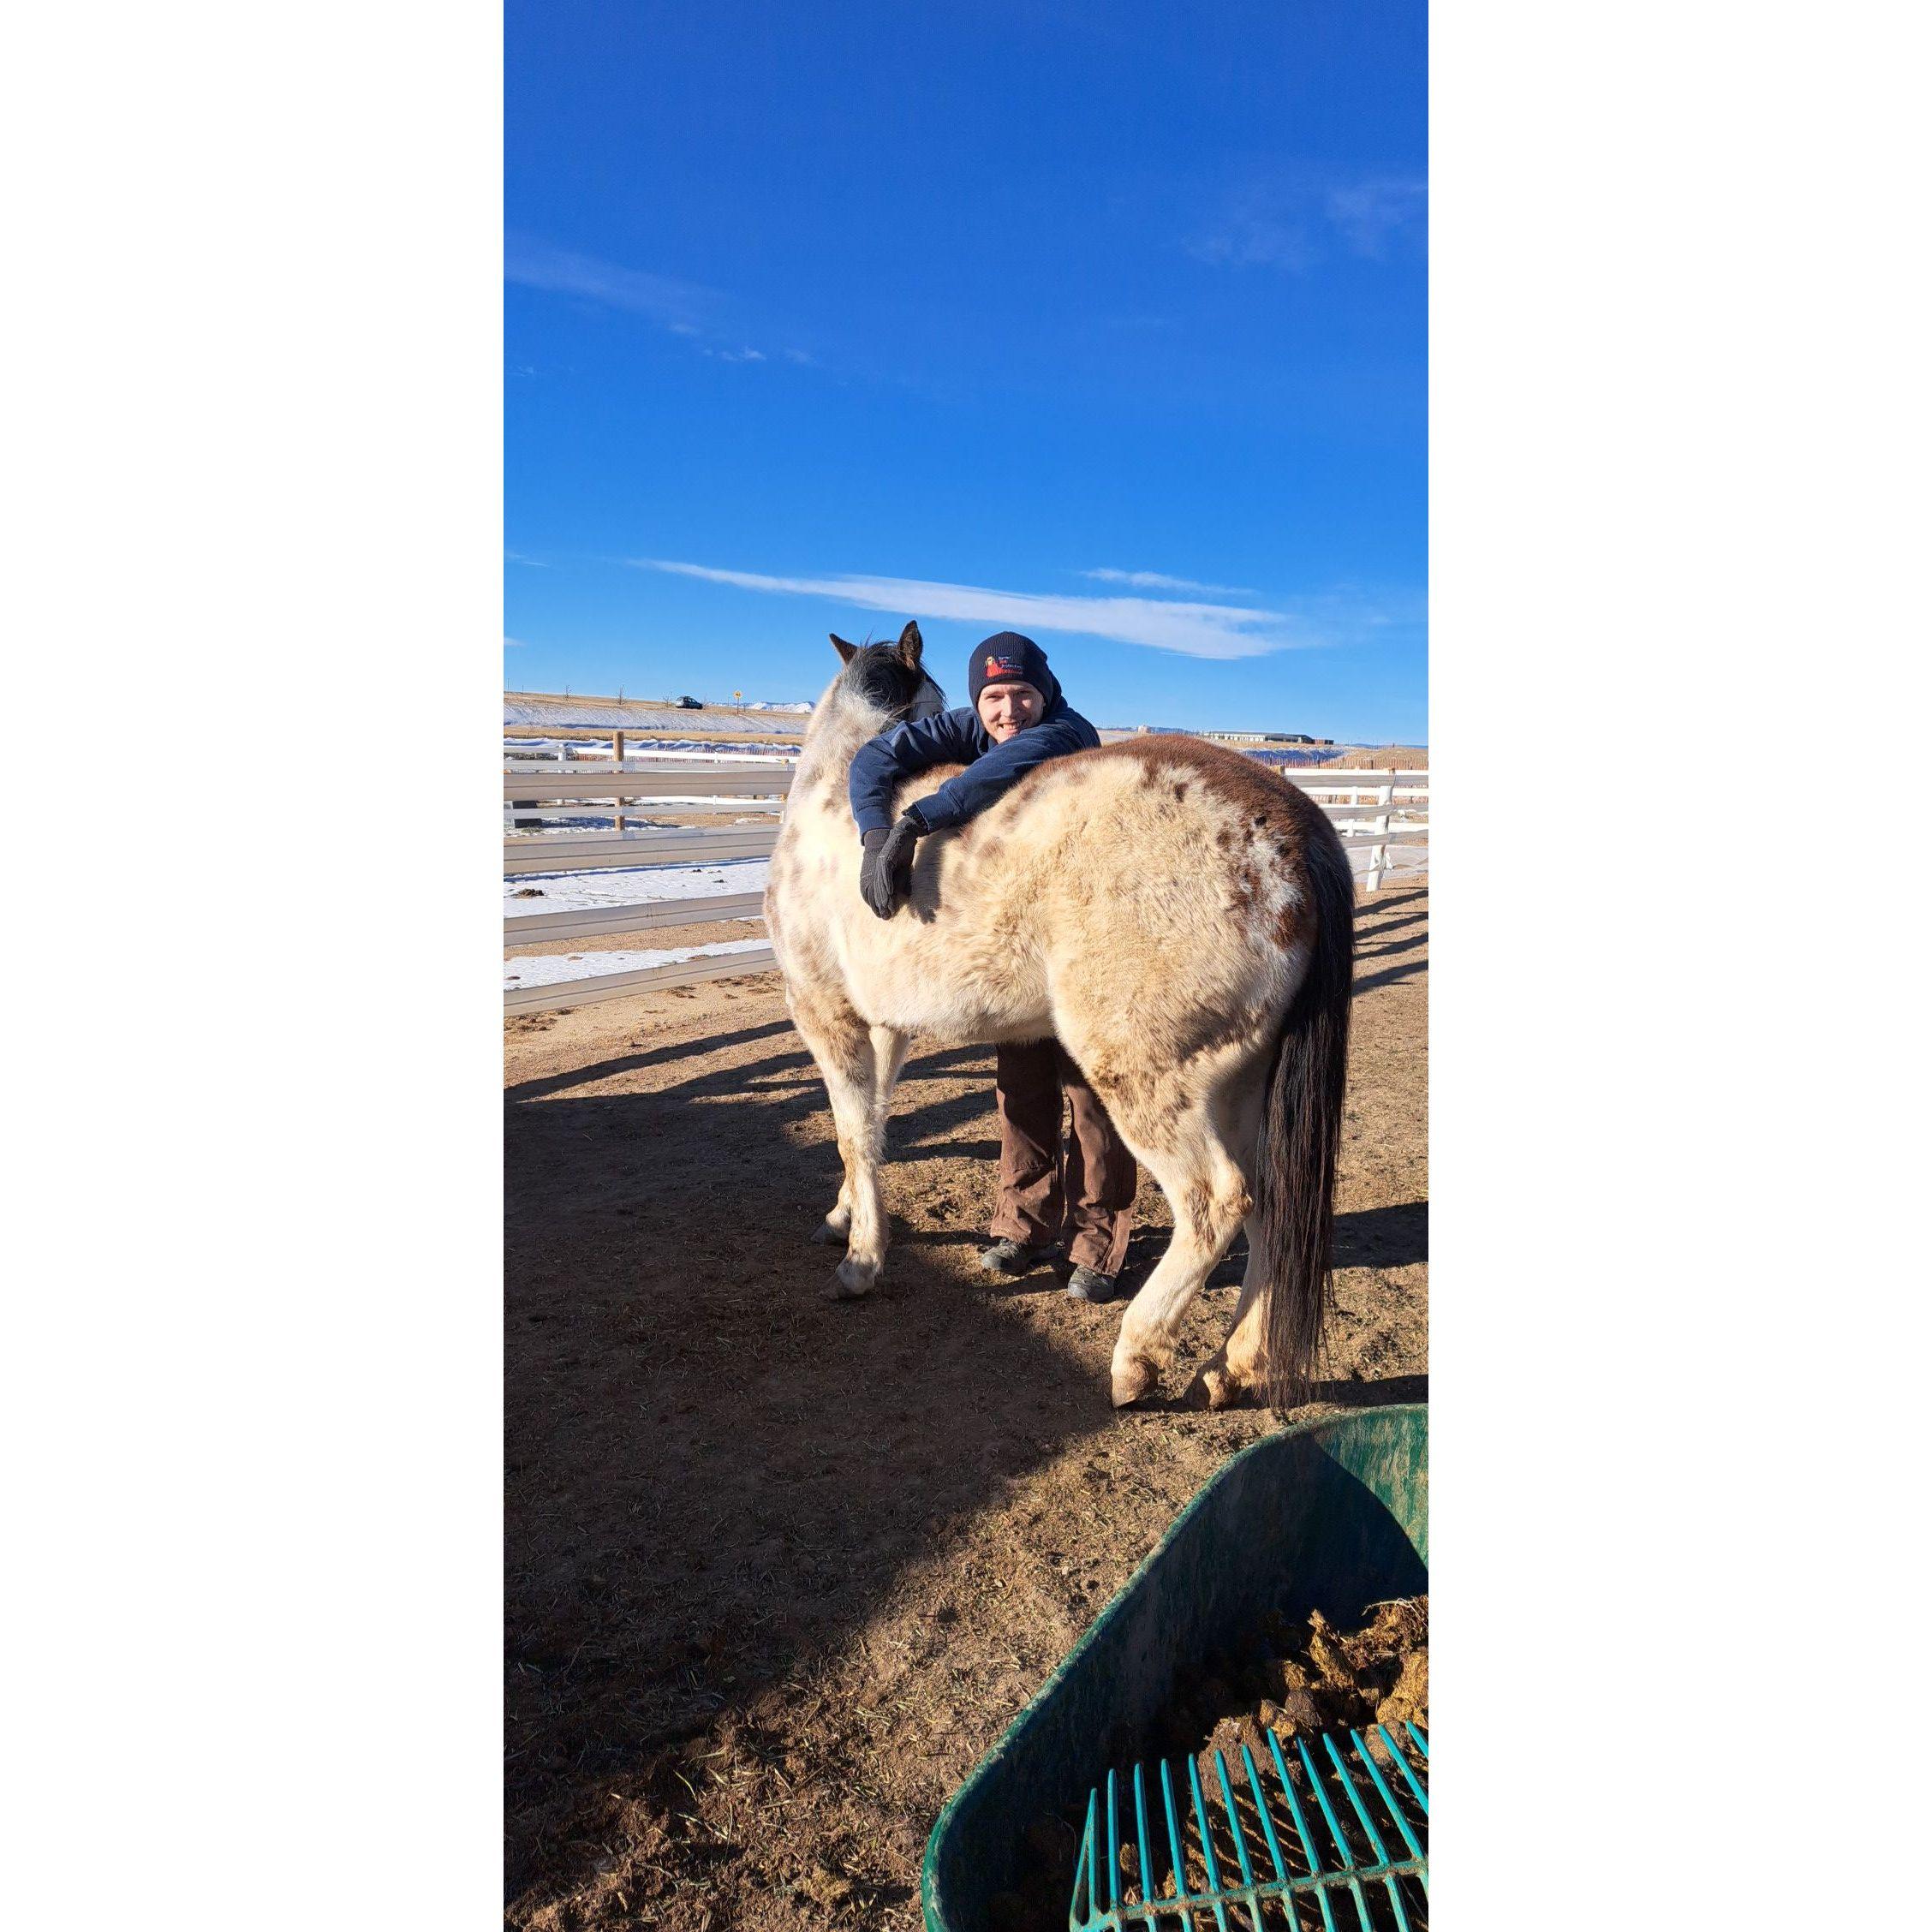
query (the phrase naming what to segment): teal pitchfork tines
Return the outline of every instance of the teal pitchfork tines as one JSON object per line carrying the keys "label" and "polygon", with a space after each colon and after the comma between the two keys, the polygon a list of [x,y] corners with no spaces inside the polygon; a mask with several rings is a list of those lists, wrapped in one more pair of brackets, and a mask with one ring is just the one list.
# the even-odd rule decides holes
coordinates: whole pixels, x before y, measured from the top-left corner
{"label": "teal pitchfork tines", "polygon": [[1160,1761],[1151,1776],[1142,1764],[1090,1792],[1068,1921],[1070,1932],[1423,1932],[1427,1923],[1428,1738],[1422,1726],[1400,1722],[1293,1738],[1287,1749],[1270,1732],[1261,1760],[1244,1744],[1237,1768],[1214,1751],[1207,1792],[1196,1759]]}

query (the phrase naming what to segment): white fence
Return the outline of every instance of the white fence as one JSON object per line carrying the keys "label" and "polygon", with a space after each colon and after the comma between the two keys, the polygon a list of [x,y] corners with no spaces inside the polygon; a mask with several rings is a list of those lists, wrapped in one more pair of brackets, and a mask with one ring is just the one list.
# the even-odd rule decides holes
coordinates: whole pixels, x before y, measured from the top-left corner
{"label": "white fence", "polygon": [[[1416,847],[1427,852],[1428,776],[1427,769],[1403,768],[1341,772],[1315,768],[1276,768],[1279,775],[1321,802],[1325,812],[1351,852],[1366,850],[1365,888],[1374,892],[1392,868],[1395,849]],[[1418,876],[1426,876],[1426,860],[1421,867],[1405,868]]]}
{"label": "white fence", "polygon": [[[588,767],[562,759],[506,760],[504,776],[505,877],[590,872],[611,873],[768,857],[794,768],[789,759],[725,759],[700,755],[606,760]],[[1360,874],[1367,891],[1377,891],[1406,848],[1427,849],[1428,772],[1407,769],[1343,772],[1315,766],[1278,772],[1321,802],[1349,849],[1366,855]],[[763,892],[708,894],[505,918],[505,947],[756,918],[761,913]],[[768,970],[776,962],[768,944],[551,983],[506,987],[505,1013],[528,1012],[586,1005],[644,991]],[[755,822],[632,828],[629,820],[723,816]],[[564,818],[610,820],[608,832],[520,830]],[[1420,866],[1403,866],[1403,877],[1426,877],[1426,856]]]}

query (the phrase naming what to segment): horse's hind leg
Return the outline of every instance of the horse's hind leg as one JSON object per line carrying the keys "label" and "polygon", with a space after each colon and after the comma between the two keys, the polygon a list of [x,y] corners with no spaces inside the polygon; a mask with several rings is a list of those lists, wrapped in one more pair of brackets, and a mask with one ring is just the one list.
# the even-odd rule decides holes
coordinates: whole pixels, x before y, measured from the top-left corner
{"label": "horse's hind leg", "polygon": [[[1196,1374],[1183,1398],[1192,1405],[1219,1410],[1259,1396],[1266,1385],[1265,1331],[1267,1278],[1261,1256],[1261,1216],[1256,1211],[1246,1219],[1247,1261],[1234,1315],[1222,1345]],[[1265,1058],[1250,1066],[1225,1090],[1218,1112],[1243,1172],[1250,1176],[1257,1174],[1260,1135],[1271,1064]]]}
{"label": "horse's hind leg", "polygon": [[1179,1327],[1198,1292],[1254,1208],[1250,1183],[1260,1115],[1254,1067],[1244,1059],[1222,1069],[1205,1095],[1186,1104],[1172,1094],[1129,1109],[1147,1142],[1143,1151],[1130,1126],[1123,1133],[1164,1190],[1174,1214],[1174,1235],[1153,1274],[1128,1305],[1111,1364],[1112,1398],[1118,1407],[1136,1401],[1154,1389],[1172,1356]]}
{"label": "horse's hind leg", "polygon": [[1246,1267],[1230,1332],[1213,1357],[1200,1368],[1183,1397],[1192,1406],[1217,1410],[1238,1404],[1260,1394],[1267,1379],[1264,1341],[1266,1281],[1261,1265],[1260,1215],[1251,1213],[1244,1225],[1249,1249]]}
{"label": "horse's hind leg", "polygon": [[1207,1278],[1225,1253],[1253,1205],[1247,1177],[1202,1103],[1169,1116],[1166,1132],[1148,1131],[1163,1109],[1132,1109],[1125,1119],[1114,1116],[1130,1148],[1154,1176],[1169,1200],[1174,1219],[1174,1233],[1162,1258],[1126,1310],[1112,1361],[1112,1393],[1117,1407],[1132,1404],[1153,1390],[1172,1356],[1180,1325]]}
{"label": "horse's hind leg", "polygon": [[882,1269],[886,1254],[886,1222],[879,1179],[883,1148],[884,1109],[880,1091],[879,1063],[871,1033],[850,1007],[830,1004],[795,1007],[794,1021],[826,1080],[844,1175],[838,1202],[821,1233],[847,1238],[847,1252],[836,1273],[834,1297],[851,1299],[867,1294]]}

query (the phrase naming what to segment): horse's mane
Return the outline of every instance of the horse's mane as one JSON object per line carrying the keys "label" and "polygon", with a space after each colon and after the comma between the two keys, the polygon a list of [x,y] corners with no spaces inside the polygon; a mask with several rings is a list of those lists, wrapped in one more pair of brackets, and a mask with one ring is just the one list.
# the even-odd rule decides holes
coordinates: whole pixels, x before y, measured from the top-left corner
{"label": "horse's mane", "polygon": [[924,685],[930,682],[944,703],[944,691],[921,666],[904,664],[895,644],[873,642],[869,637],[857,647],[841,672],[839,683],[850,695],[897,719],[911,711]]}

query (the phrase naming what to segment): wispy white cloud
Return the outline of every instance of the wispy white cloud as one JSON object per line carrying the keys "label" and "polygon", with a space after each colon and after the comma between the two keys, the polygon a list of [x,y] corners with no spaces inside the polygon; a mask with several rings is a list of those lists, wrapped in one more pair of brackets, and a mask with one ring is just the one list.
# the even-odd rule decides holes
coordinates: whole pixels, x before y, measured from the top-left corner
{"label": "wispy white cloud", "polygon": [[631,559],[635,566],[754,591],[827,599],[862,608],[934,619],[960,619],[1033,632],[1056,632],[1100,637],[1204,659],[1231,659],[1346,641],[1333,620],[1342,613],[1338,603],[1325,624],[1310,615],[1249,606],[1121,596],[1095,597],[1030,593],[973,586],[873,575],[785,577],[663,559]]}
{"label": "wispy white cloud", "polygon": [[[672,335],[688,339],[706,356],[730,364],[762,363],[769,359],[766,351],[753,346],[731,343],[726,337],[730,304],[719,291],[556,247],[533,236],[511,233],[505,239],[505,280],[518,285],[567,295],[645,318]],[[785,349],[786,360],[804,364],[812,359],[802,350]]]}
{"label": "wispy white cloud", "polygon": [[1121,584],[1135,589],[1189,591],[1213,594],[1247,596],[1256,594],[1249,588],[1200,582],[1149,571],[1128,571],[1108,568],[1086,569],[1078,574],[1093,580]]}
{"label": "wispy white cloud", "polygon": [[1427,184],[1422,179],[1393,178],[1365,181],[1331,189],[1325,204],[1327,218],[1352,253],[1373,259],[1384,259],[1397,242],[1417,231],[1426,215]]}
{"label": "wispy white cloud", "polygon": [[1319,255],[1315,235],[1304,212],[1291,214],[1273,204],[1268,197],[1249,190],[1240,196],[1212,228],[1190,241],[1187,250],[1199,259],[1216,265],[1271,265],[1298,272],[1312,268]]}
{"label": "wispy white cloud", "polygon": [[557,247],[531,236],[513,233],[505,237],[505,279],[518,285],[575,295],[607,307],[640,314],[677,333],[695,333],[705,316],[717,307],[719,299],[713,290],[670,277],[613,265],[599,259]]}
{"label": "wispy white cloud", "polygon": [[1227,265],[1273,265],[1297,273],[1309,271],[1338,250],[1367,259],[1383,260],[1420,246],[1426,227],[1427,182],[1418,176],[1381,176],[1341,182],[1300,172],[1247,184],[1231,197],[1216,222],[1186,243],[1189,252],[1206,262]]}
{"label": "wispy white cloud", "polygon": [[549,568],[548,564],[540,560],[506,548],[504,553],[506,561],[533,568]]}
{"label": "wispy white cloud", "polygon": [[524,641],[510,636],[506,634],[502,640],[504,648],[516,647],[524,647]]}

